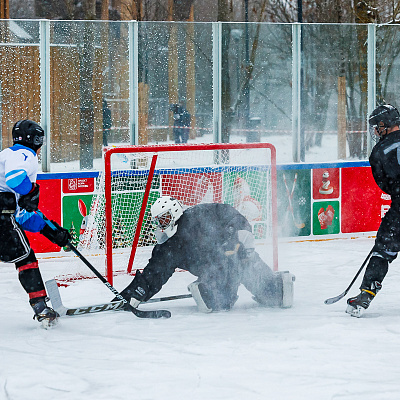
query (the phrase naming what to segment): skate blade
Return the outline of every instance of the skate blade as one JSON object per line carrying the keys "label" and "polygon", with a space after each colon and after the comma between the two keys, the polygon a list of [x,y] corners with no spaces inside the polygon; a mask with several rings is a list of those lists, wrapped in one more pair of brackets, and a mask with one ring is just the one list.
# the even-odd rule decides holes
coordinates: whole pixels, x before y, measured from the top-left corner
{"label": "skate blade", "polygon": [[347,313],[354,317],[358,318],[362,317],[363,314],[365,310],[363,307],[359,306],[354,307],[350,305],[349,304],[346,310],[346,314]]}
{"label": "skate blade", "polygon": [[42,328],[46,329],[46,330],[54,328],[58,323],[58,318],[51,320],[44,318],[41,322]]}

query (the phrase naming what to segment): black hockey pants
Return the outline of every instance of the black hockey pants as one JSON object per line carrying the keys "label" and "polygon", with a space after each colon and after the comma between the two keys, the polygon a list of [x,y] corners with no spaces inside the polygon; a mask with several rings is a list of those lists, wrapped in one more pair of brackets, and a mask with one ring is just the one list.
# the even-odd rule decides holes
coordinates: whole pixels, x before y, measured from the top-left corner
{"label": "black hockey pants", "polygon": [[15,263],[27,258],[31,250],[30,245],[25,233],[19,224],[15,220],[14,216],[16,205],[15,195],[12,193],[0,193],[0,260],[4,262]]}
{"label": "black hockey pants", "polygon": [[12,193],[0,193],[0,261],[8,263],[15,263],[18,272],[18,276],[21,284],[29,296],[31,305],[46,297],[46,293],[36,257],[30,246],[28,239],[23,229],[15,220],[14,216],[16,205],[15,195]]}

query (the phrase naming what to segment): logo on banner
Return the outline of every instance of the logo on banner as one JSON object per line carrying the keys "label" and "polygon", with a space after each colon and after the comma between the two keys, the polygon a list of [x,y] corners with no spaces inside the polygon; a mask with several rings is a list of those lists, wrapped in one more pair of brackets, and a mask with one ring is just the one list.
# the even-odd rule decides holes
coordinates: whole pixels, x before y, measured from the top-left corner
{"label": "logo on banner", "polygon": [[68,179],[68,189],[71,191],[76,191],[78,187],[77,183],[77,179],[76,178],[74,179]]}

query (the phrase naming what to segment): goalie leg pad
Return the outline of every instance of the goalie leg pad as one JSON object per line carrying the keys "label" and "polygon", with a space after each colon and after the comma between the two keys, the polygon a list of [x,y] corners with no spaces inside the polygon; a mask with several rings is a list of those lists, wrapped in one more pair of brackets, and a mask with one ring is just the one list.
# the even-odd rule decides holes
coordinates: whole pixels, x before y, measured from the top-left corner
{"label": "goalie leg pad", "polygon": [[254,300],[264,306],[271,307],[275,307],[288,308],[292,307],[293,303],[293,296],[294,292],[293,287],[293,283],[295,280],[295,276],[287,271],[281,271],[276,273],[275,272],[273,279],[268,282],[264,289],[261,293],[254,296]]}
{"label": "goalie leg pad", "polygon": [[[188,285],[188,289],[196,303],[199,311],[205,313],[209,313],[213,311],[212,308],[207,305],[207,291],[205,289],[205,285],[200,282],[196,281]],[[209,298],[208,302],[210,302]]]}
{"label": "goalie leg pad", "polygon": [[292,307],[293,303],[294,293],[294,286],[295,276],[288,271],[285,271],[281,272],[283,294],[282,292],[282,308],[288,308]]}

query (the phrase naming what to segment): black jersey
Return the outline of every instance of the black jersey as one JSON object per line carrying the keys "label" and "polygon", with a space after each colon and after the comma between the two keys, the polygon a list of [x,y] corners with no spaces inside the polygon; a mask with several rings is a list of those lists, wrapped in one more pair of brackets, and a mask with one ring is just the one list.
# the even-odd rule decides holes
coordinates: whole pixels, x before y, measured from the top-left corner
{"label": "black jersey", "polygon": [[184,269],[198,277],[210,274],[210,270],[222,272],[227,265],[225,261],[226,257],[225,252],[238,243],[237,230],[246,230],[251,231],[251,227],[246,218],[230,205],[213,203],[211,204],[200,204],[185,210],[177,222],[177,232],[165,242],[154,247],[151,258],[143,271],[142,276],[146,281],[149,287],[148,299],[157,293],[173,274],[176,268]]}
{"label": "black jersey", "polygon": [[380,189],[386,193],[391,195],[393,204],[400,205],[400,129],[383,136],[375,146],[372,151],[369,159],[373,176]]}

